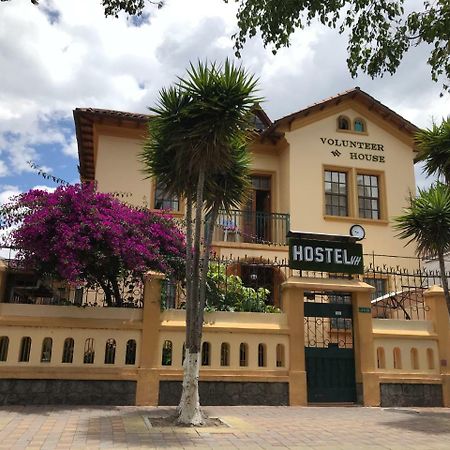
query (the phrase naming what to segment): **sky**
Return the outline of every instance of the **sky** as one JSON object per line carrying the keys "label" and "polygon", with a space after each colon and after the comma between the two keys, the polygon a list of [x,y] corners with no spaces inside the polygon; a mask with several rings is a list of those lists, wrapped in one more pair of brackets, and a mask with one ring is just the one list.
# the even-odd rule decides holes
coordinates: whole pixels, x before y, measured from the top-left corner
{"label": "sky", "polygon": [[[225,4],[223,0],[167,0],[163,9],[150,8],[139,20],[124,16],[105,19],[100,0],[41,0],[39,6],[33,6],[29,0],[0,1],[0,204],[13,195],[36,186],[53,187],[52,183],[38,176],[27,162],[31,160],[47,172],[71,182],[78,182],[77,153],[72,111],[77,107],[93,107],[146,113],[148,107],[154,105],[160,89],[171,84],[184,74],[190,62],[199,60],[222,61],[227,57],[234,58],[232,35],[236,30],[236,3]],[[441,85],[432,81],[426,61],[428,48],[416,47],[405,58],[396,74],[373,80],[363,74],[352,80],[346,65],[346,36],[340,36],[337,32],[315,24],[308,29],[296,32],[291,39],[291,46],[273,55],[270,48],[265,49],[259,37],[249,40],[242,54],[241,64],[259,78],[260,94],[266,99],[262,106],[273,120],[357,85],[419,127],[429,127],[432,123],[450,115],[450,94],[440,98]],[[417,167],[417,184],[425,187],[429,182]]]}

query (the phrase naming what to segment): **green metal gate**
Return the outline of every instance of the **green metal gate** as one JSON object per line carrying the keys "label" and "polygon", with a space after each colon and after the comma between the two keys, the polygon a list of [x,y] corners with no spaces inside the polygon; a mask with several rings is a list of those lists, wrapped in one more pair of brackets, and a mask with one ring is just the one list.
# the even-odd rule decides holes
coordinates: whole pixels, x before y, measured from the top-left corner
{"label": "green metal gate", "polygon": [[306,292],[304,305],[305,327],[305,350],[308,403],[356,402],[355,364],[354,357],[351,294],[336,292]]}

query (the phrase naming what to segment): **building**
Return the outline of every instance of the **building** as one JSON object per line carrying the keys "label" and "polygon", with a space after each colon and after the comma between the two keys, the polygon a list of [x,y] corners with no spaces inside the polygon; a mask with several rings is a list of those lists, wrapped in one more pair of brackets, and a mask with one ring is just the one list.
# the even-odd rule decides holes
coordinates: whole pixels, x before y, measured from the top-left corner
{"label": "building", "polygon": [[[251,265],[252,258],[287,259],[286,235],[289,230],[349,235],[351,226],[358,224],[364,228],[365,236],[363,242],[366,266],[377,267],[399,265],[411,269],[419,267],[412,245],[405,247],[405,242],[396,238],[391,219],[401,214],[410,193],[415,193],[414,162],[415,151],[413,137],[417,127],[360,89],[354,88],[272,122],[261,109],[255,113],[255,133],[251,148],[252,158],[252,194],[250,200],[240,210],[219,214],[212,247],[219,256],[240,258],[241,262],[233,271],[242,277],[248,286],[256,276],[275,293],[272,299],[276,304],[283,275],[272,268]],[[153,209],[169,209],[176,216],[184,216],[184,206],[181,199],[167,197],[156,181],[145,178],[139,158],[146,132],[149,116],[115,111],[88,108],[75,110],[74,114],[78,143],[81,176],[83,180],[96,180],[100,191],[128,193],[127,201],[139,206],[146,205]],[[369,281],[377,287],[376,295],[380,296],[394,290],[389,286],[386,277],[377,277],[372,273]]]}

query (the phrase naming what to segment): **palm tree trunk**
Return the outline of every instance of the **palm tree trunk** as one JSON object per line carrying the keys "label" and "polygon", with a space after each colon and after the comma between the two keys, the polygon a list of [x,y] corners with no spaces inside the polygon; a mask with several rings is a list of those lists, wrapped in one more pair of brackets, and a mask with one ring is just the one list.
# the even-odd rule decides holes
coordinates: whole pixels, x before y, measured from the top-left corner
{"label": "palm tree trunk", "polygon": [[200,243],[203,206],[203,196],[205,180],[205,169],[200,169],[197,184],[196,213],[194,239],[193,246],[192,275],[192,283],[190,291],[190,295],[187,299],[187,309],[191,315],[191,321],[186,327],[186,351],[184,367],[184,375],[182,401],[180,403],[178,422],[183,424],[198,425],[203,423],[203,416],[200,407],[198,384],[200,361],[201,329],[202,323],[196,320],[199,310]]}
{"label": "palm tree trunk", "polygon": [[183,365],[184,369],[183,374],[183,386],[181,398],[177,410],[178,414],[180,414],[184,407],[189,377],[187,375],[186,365],[188,360],[186,357],[188,353],[187,349],[190,347],[190,332],[192,325],[192,301],[190,300],[192,296],[192,224],[193,226],[192,217],[192,197],[188,194],[186,202],[186,272],[185,276],[186,284],[186,333],[184,353],[184,360]]}
{"label": "palm tree trunk", "polygon": [[[219,211],[219,203],[215,203],[212,209],[209,223],[205,227],[205,240],[204,238],[205,245],[202,268],[203,269],[201,274],[199,291],[200,298],[199,313],[197,319],[201,324],[203,323],[204,311],[206,300],[206,288],[207,276],[209,268],[209,263],[211,248],[213,234]],[[201,325],[197,325],[201,330]]]}
{"label": "palm tree trunk", "polygon": [[446,302],[449,313],[450,315],[450,296],[449,291],[448,282],[445,270],[445,264],[444,253],[441,249],[438,252],[438,257],[440,269],[440,274]]}

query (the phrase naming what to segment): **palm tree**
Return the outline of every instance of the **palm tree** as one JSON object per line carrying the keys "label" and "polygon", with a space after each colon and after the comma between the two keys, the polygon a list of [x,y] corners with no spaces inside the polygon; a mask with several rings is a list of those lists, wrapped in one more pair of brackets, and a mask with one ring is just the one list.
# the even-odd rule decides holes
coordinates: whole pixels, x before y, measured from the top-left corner
{"label": "palm tree", "polygon": [[450,116],[439,125],[433,124],[432,129],[425,129],[421,130],[416,134],[415,139],[416,144],[419,150],[418,160],[425,162],[424,170],[427,175],[436,175],[444,180],[447,185],[450,185]]}
{"label": "palm tree", "polygon": [[[180,78],[176,86],[161,91],[158,106],[150,110],[157,114],[149,123],[149,137],[142,156],[148,174],[157,178],[169,192],[186,198],[186,228],[187,240],[186,263],[186,351],[184,367],[183,392],[179,408],[179,423],[202,424],[203,418],[200,408],[198,392],[198,380],[203,317],[204,293],[212,233],[219,209],[223,207],[228,208],[238,203],[247,184],[249,161],[246,152],[246,136],[250,128],[251,110],[260,99],[255,96],[256,80],[241,68],[235,66],[227,60],[223,66],[198,63],[197,67],[191,65],[186,78]],[[201,245],[201,225],[207,212],[211,213],[209,226],[203,227],[206,234],[202,250]],[[195,208],[195,220],[191,221],[194,204]]]}
{"label": "palm tree", "polygon": [[414,198],[410,198],[410,205],[405,210],[403,215],[396,218],[396,223],[395,228],[399,231],[398,236],[403,239],[409,239],[406,245],[416,241],[417,247],[417,254],[420,256],[437,256],[439,262],[441,278],[448,309],[450,314],[450,299],[448,283],[445,270],[444,254],[450,250],[450,186],[438,182],[430,187],[428,190],[419,190],[418,196]]}

